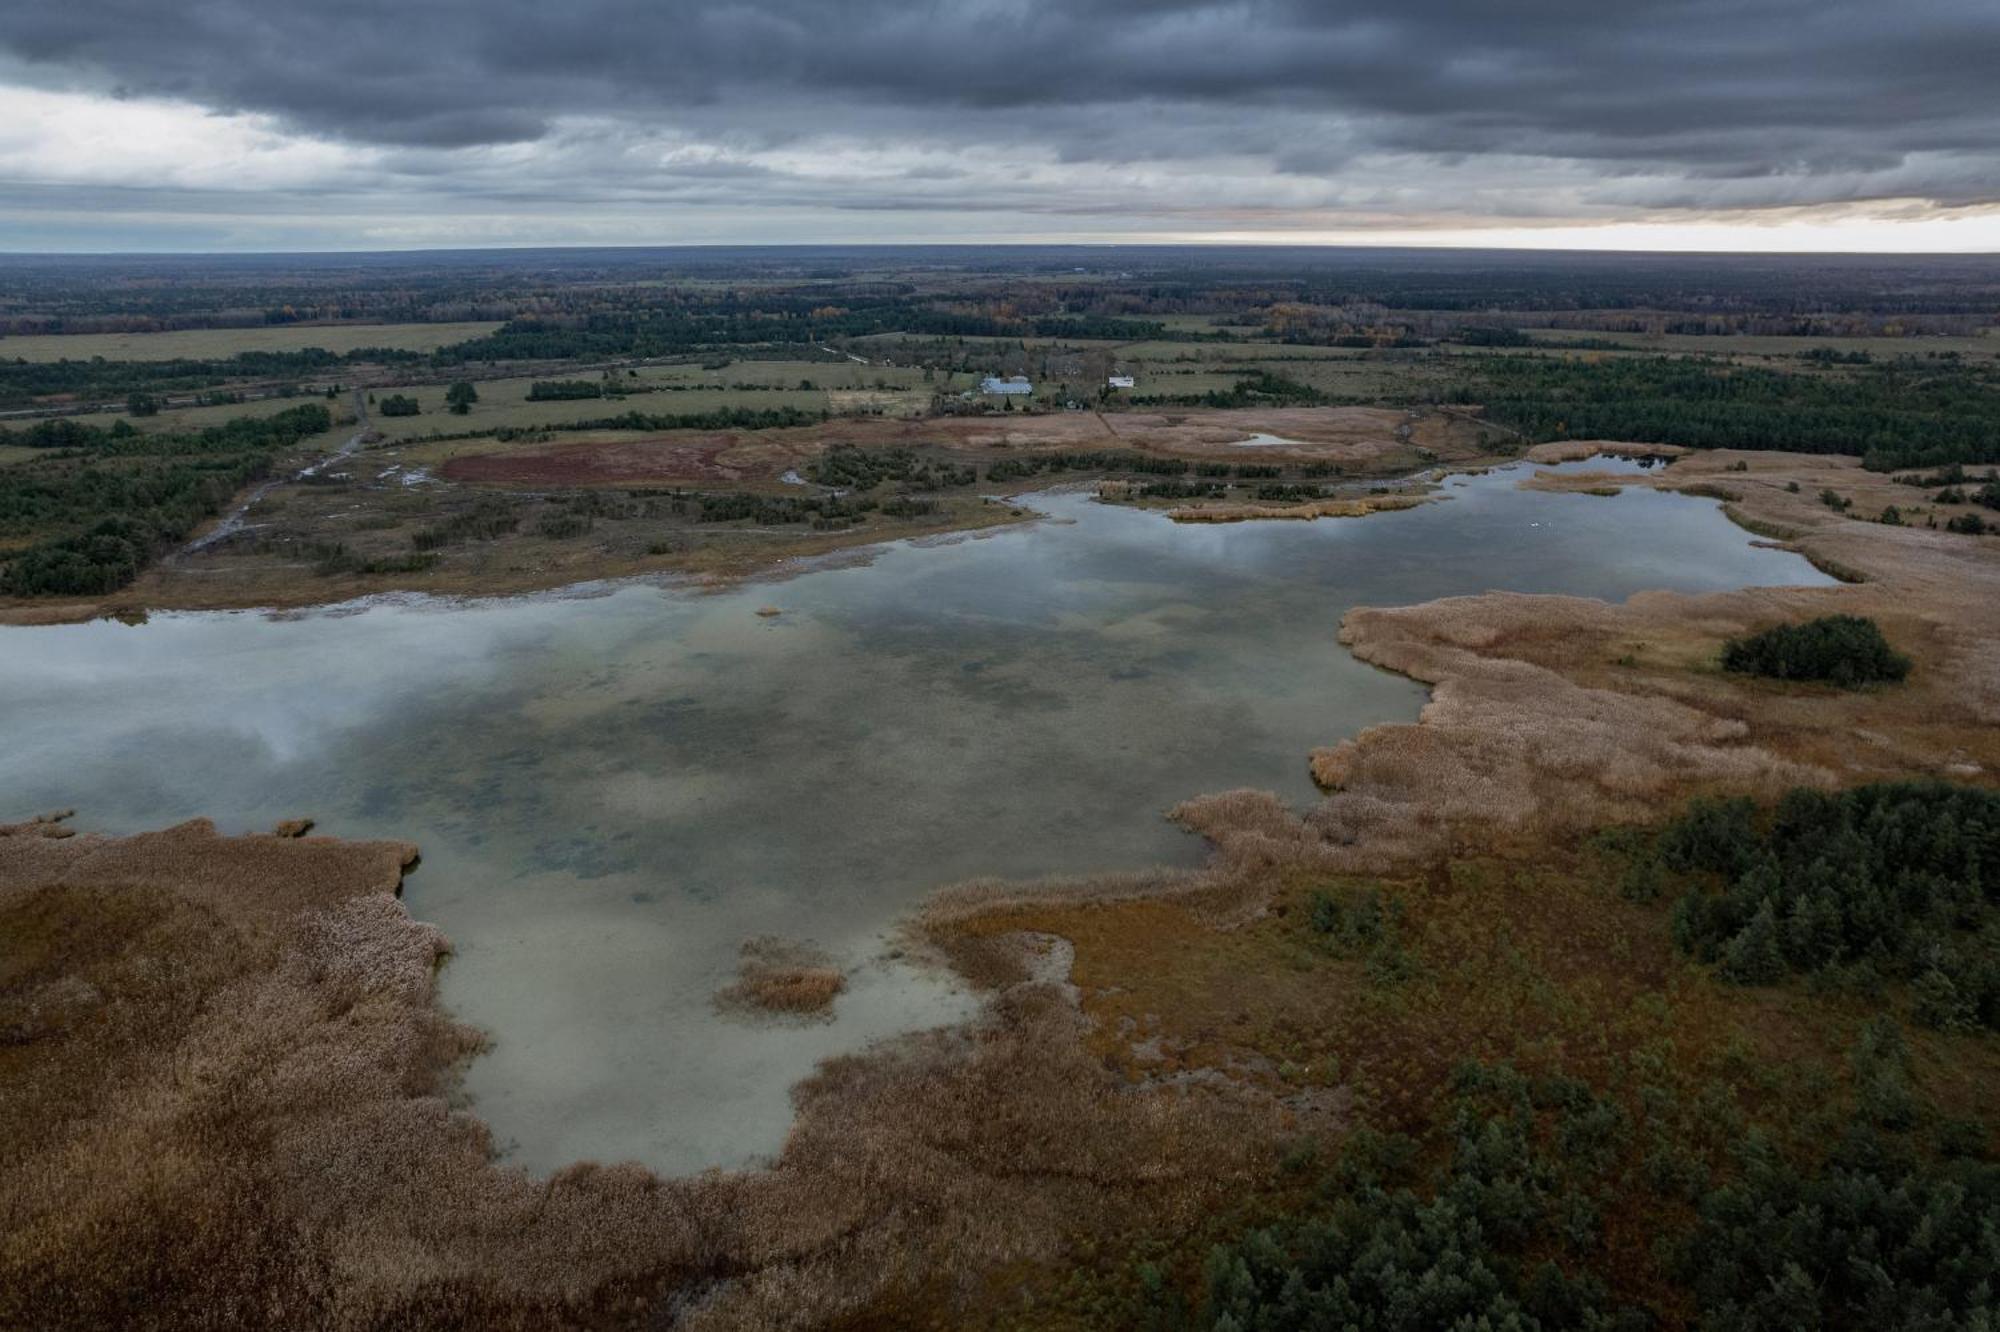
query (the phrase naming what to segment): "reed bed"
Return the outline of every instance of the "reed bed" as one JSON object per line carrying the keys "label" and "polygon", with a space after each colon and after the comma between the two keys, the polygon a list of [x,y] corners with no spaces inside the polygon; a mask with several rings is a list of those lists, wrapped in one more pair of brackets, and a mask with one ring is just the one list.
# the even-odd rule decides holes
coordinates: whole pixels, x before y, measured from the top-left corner
{"label": "reed bed", "polygon": [[485,1127],[452,1105],[451,1070],[482,1038],[436,1011],[433,973],[446,941],[405,913],[395,895],[412,847],[308,837],[221,837],[199,822],[136,838],[56,837],[53,823],[0,827],[0,1163],[0,1326],[98,1328],[659,1326],[768,1328],[929,1316],[984,1300],[988,1276],[1013,1264],[1056,1262],[1084,1239],[1203,1215],[1270,1165],[1276,1128],[1269,1111],[1203,1088],[1135,1094],[1082,1048],[1082,1022],[1064,985],[1031,981],[1008,989],[972,1028],[920,1036],[827,1064],[797,1091],[798,1124],[772,1170],[665,1180],[637,1167],[578,1164],[542,1180],[495,1164]]}
{"label": "reed bed", "polygon": [[716,993],[716,1004],[724,1010],[795,1016],[828,1017],[834,1001],[847,987],[846,977],[827,954],[812,945],[761,935],[742,944],[738,979]]}

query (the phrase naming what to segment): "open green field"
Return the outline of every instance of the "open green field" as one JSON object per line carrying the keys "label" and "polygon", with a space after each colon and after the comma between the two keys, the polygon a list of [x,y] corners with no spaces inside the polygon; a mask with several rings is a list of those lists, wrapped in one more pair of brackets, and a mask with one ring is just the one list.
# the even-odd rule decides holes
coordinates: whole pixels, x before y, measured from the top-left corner
{"label": "open green field", "polygon": [[370,346],[421,352],[485,335],[501,326],[496,322],[471,322],[416,324],[283,325],[237,329],[192,330],[157,333],[35,335],[0,338],[0,358],[41,362],[103,358],[107,360],[156,361],[179,359],[219,359],[254,351],[276,352],[318,348],[339,354]]}
{"label": "open green field", "polygon": [[44,451],[25,446],[0,444],[0,467],[32,458]]}
{"label": "open green field", "polygon": [[[150,416],[131,417],[121,410],[78,414],[69,418],[83,424],[107,427],[122,419],[145,434],[198,430],[246,417],[266,417],[316,399],[312,394],[288,398],[276,397],[206,406],[167,407]],[[326,403],[338,423],[351,419],[348,398],[344,393],[339,400]]]}
{"label": "open green field", "polygon": [[[535,380],[598,379],[594,374],[565,374],[557,369],[541,376],[477,381],[478,400],[464,416],[451,415],[445,403],[447,385],[391,386],[372,390],[377,406],[370,411],[371,426],[387,438],[404,439],[511,428],[534,428],[618,416],[632,411],[652,416],[684,415],[725,409],[770,410],[789,408],[816,413],[832,409],[829,394],[823,389],[729,387],[727,377],[739,367],[708,373],[714,378],[703,380],[698,366],[647,367],[624,383],[686,383],[689,387],[634,393],[624,397],[529,401],[527,396]],[[389,418],[379,411],[379,402],[395,393],[419,401],[420,415]],[[694,371],[694,375],[670,379],[664,372]],[[803,376],[793,376],[789,382],[795,386]],[[839,369],[829,364],[816,369]],[[751,383],[748,374],[738,382]]]}

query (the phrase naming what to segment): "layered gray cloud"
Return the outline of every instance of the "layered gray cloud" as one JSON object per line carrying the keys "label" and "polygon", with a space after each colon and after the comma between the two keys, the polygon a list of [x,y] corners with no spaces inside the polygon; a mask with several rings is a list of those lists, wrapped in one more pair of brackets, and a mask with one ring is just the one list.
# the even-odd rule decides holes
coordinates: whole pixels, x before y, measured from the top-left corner
{"label": "layered gray cloud", "polygon": [[1946,209],[2000,204],[2000,7],[1991,0],[1649,0],[1326,0],[742,0],[704,5],[637,0],[317,0],[71,0],[0,8],[0,81],[46,89],[188,104],[350,150],[323,184],[342,193],[701,206],[1118,215],[1143,228],[1148,218],[1338,218],[1342,224],[1492,217],[1593,219],[1912,200]]}

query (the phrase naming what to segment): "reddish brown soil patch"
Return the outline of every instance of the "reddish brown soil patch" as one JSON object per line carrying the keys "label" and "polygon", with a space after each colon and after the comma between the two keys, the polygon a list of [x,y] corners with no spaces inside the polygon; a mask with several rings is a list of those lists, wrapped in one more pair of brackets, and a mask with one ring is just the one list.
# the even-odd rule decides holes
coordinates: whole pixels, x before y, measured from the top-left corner
{"label": "reddish brown soil patch", "polygon": [[727,447],[706,434],[689,437],[660,436],[615,442],[587,441],[535,447],[518,452],[452,458],[441,467],[442,475],[453,481],[492,484],[562,487],[667,481],[697,484],[743,480],[744,469],[722,465],[716,458]]}

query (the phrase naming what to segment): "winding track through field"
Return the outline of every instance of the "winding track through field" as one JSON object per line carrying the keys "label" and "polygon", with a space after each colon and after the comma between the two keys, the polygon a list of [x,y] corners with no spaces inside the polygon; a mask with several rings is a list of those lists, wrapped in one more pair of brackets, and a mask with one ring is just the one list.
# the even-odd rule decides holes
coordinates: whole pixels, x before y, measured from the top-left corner
{"label": "winding track through field", "polygon": [[273,477],[260,482],[240,504],[223,518],[215,527],[187,544],[174,557],[198,553],[244,529],[248,512],[282,481],[311,477],[331,464],[349,457],[358,451],[370,428],[363,391],[357,386],[352,393],[356,429],[336,450],[288,477]]}

